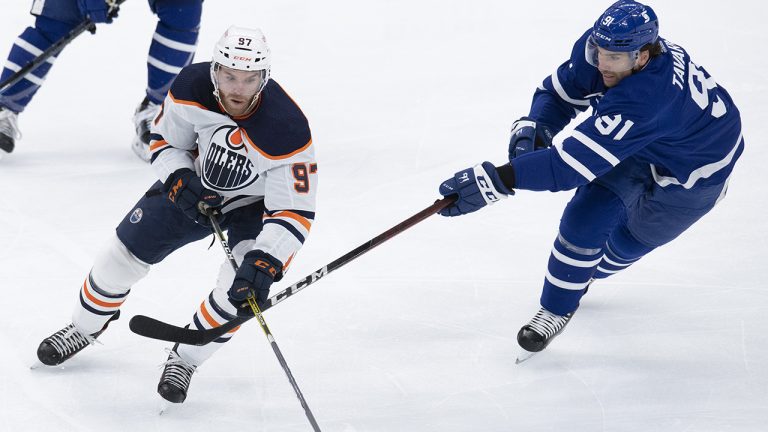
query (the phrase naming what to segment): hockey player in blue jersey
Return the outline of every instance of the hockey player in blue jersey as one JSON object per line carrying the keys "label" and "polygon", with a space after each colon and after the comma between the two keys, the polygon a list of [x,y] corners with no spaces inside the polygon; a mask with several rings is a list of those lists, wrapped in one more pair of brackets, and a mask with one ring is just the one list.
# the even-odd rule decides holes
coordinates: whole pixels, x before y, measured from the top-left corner
{"label": "hockey player in blue jersey", "polygon": [[[266,301],[272,282],[281,278],[308,235],[314,218],[317,183],[317,166],[308,122],[298,106],[270,75],[270,51],[261,31],[232,26],[217,43],[211,62],[193,64],[183,69],[174,82],[152,127],[151,142],[151,163],[159,179],[128,213],[100,253],[79,291],[79,301],[72,315],[72,323],[43,340],[38,348],[38,358],[46,365],[60,364],[94,342],[110,321],[115,320],[133,285],[147,275],[152,265],[159,263],[180,247],[211,235],[210,219],[200,211],[201,206],[217,209],[221,226],[228,231],[228,240],[240,269],[235,273],[228,260],[223,263],[214,289],[200,304],[188,325],[202,330],[217,327],[237,317],[238,313],[253,314],[245,301],[251,292],[258,302]],[[203,346],[178,345],[171,349],[157,389],[158,393],[170,402],[181,403],[186,398],[192,376],[198,367],[233,336],[234,330],[213,343]]]}
{"label": "hockey player in blue jersey", "polygon": [[[192,62],[196,47],[202,10],[202,0],[148,0],[151,11],[159,17],[149,50],[147,61],[148,82],[144,99],[138,106],[134,114],[135,136],[132,143],[133,151],[144,160],[149,160],[149,128],[152,119],[155,115],[173,80],[182,68]],[[95,23],[111,23],[118,13],[118,3],[114,0],[34,0],[31,12],[36,17],[34,26],[26,28],[14,42],[0,77],[0,81],[5,80],[88,18]],[[49,61],[27,74],[24,79],[0,93],[0,157],[13,151],[17,140],[21,137],[17,117],[28,105],[44,81],[56,57],[52,57]]]}
{"label": "hockey player in blue jersey", "polygon": [[[495,168],[489,161],[459,172],[439,186],[441,195],[458,195],[458,201],[440,213],[446,217],[470,213],[513,194],[513,189],[561,191],[577,188],[572,199],[565,208],[547,266],[541,299],[541,310],[518,332],[518,342],[525,351],[521,360],[545,348],[567,325],[592,281],[622,271],[656,248],[670,242],[708,212],[725,196],[731,172],[744,147],[740,115],[729,94],[681,46],[658,36],[658,19],[652,8],[639,3],[623,0],[611,5],[575,43],[570,56],[535,92],[529,115],[514,122],[509,147],[509,164]],[[593,113],[559,144],[551,147],[552,140],[577,114],[591,107]]]}

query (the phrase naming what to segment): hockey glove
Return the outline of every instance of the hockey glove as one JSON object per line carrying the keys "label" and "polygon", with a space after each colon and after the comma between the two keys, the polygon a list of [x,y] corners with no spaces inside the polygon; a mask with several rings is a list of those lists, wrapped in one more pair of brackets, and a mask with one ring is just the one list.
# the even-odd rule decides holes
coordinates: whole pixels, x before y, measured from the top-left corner
{"label": "hockey glove", "polygon": [[112,21],[117,15],[119,8],[116,2],[104,0],[77,0],[78,7],[83,16],[88,18],[95,23],[111,23]]}
{"label": "hockey glove", "polygon": [[513,123],[508,151],[510,161],[517,157],[530,152],[550,147],[552,144],[553,135],[550,129],[544,125],[538,124],[532,118],[526,117],[522,117]]}
{"label": "hockey glove", "polygon": [[498,174],[494,165],[490,162],[483,162],[482,164],[458,172],[451,178],[443,182],[439,188],[440,194],[444,196],[458,195],[457,200],[452,204],[438,213],[443,216],[458,216],[476,211],[485,206],[515,193],[505,186]]}
{"label": "hockey glove", "polygon": [[208,216],[201,212],[211,208],[218,208],[222,203],[223,199],[217,192],[209,190],[202,185],[201,179],[193,170],[186,168],[182,168],[170,175],[164,184],[164,190],[168,199],[172,202],[188,217],[197,223],[207,227],[211,226]]}
{"label": "hockey glove", "polygon": [[233,283],[228,292],[229,301],[237,308],[238,314],[247,316],[254,315],[246,299],[252,295],[260,307],[268,300],[269,289],[276,277],[281,276],[282,264],[278,259],[260,250],[254,250],[247,253],[244,257],[243,261],[236,274]]}

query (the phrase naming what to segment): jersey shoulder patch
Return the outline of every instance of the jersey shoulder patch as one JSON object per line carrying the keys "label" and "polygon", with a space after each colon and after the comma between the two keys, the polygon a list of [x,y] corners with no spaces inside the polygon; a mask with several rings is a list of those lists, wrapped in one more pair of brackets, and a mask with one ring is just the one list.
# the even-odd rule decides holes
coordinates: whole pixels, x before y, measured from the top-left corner
{"label": "jersey shoulder patch", "polygon": [[311,134],[307,119],[299,107],[274,79],[270,79],[262,93],[258,108],[253,114],[244,119],[236,121],[246,132],[253,145],[266,157],[270,159],[285,159],[299,153],[311,145]]}
{"label": "jersey shoulder patch", "polygon": [[210,62],[192,64],[182,69],[182,70],[175,79],[170,89],[171,96],[176,103],[195,105],[207,110],[219,112],[218,103],[213,95],[214,87],[210,77]]}

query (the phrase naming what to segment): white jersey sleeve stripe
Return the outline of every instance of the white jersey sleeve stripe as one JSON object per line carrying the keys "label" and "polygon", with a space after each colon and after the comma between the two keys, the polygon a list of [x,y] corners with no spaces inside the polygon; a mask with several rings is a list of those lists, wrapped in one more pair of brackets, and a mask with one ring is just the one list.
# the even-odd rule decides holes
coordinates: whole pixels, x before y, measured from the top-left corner
{"label": "white jersey sleeve stripe", "polygon": [[612,260],[606,256],[603,256],[603,260],[612,265],[618,267],[627,267],[633,264],[633,262],[625,263],[620,263],[613,260]]}
{"label": "white jersey sleeve stripe", "polygon": [[[36,76],[30,71],[23,77],[28,81],[38,86],[42,86],[44,79]],[[8,60],[4,66],[13,72],[18,72],[21,68],[20,66]]]}
{"label": "white jersey sleeve stripe", "polygon": [[564,150],[561,145],[552,146],[558,153],[565,163],[589,181],[593,181],[596,177],[589,169],[576,159]]}
{"label": "white jersey sleeve stripe", "polygon": [[573,105],[583,106],[587,107],[590,106],[590,102],[587,100],[580,100],[571,98],[566,92],[559,80],[558,75],[557,69],[551,76],[553,86],[558,95],[565,101]]}
{"label": "white jersey sleeve stripe", "polygon": [[175,50],[180,51],[192,53],[196,53],[196,46],[191,44],[187,44],[175,41],[161,35],[157,33],[154,33],[153,38],[156,41],[165,46]]}
{"label": "white jersey sleeve stripe", "polygon": [[147,63],[165,72],[170,73],[176,75],[180,73],[183,68],[174,66],[163,62],[151,56],[148,56]]}
{"label": "white jersey sleeve stripe", "polygon": [[582,290],[588,286],[589,281],[581,283],[576,283],[568,282],[558,279],[551,275],[548,270],[545,277],[548,282],[549,282],[559,288],[574,291]]}
{"label": "white jersey sleeve stripe", "polygon": [[598,266],[597,269],[597,271],[608,274],[612,274],[617,273],[624,269],[609,270],[604,268],[600,266]]}
{"label": "white jersey sleeve stripe", "polygon": [[651,169],[654,179],[660,186],[665,187],[671,184],[679,185],[686,189],[692,188],[699,179],[706,179],[725,167],[729,166],[738,149],[743,142],[743,135],[740,133],[735,145],[727,155],[723,159],[700,167],[693,171],[689,176],[688,181],[682,183],[677,179],[673,177],[663,176],[659,175],[656,169],[655,165],[651,164]]}
{"label": "white jersey sleeve stripe", "polygon": [[556,259],[561,262],[575,267],[585,268],[589,268],[595,266],[600,262],[600,258],[590,261],[583,261],[572,258],[565,255],[553,248],[551,252]]}
{"label": "white jersey sleeve stripe", "polygon": [[18,37],[14,43],[14,44],[18,46],[29,53],[35,56],[37,56],[41,55],[43,51],[36,47],[30,43]]}
{"label": "white jersey sleeve stripe", "polygon": [[600,156],[613,166],[615,167],[621,161],[603,147],[593,140],[584,134],[578,131],[574,130],[572,134],[572,137],[581,143]]}

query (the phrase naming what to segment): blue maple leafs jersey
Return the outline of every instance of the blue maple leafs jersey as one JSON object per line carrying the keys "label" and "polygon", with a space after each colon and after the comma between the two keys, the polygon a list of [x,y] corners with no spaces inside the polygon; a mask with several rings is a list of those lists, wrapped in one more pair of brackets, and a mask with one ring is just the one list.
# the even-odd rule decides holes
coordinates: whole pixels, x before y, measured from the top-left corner
{"label": "blue maple leafs jersey", "polygon": [[535,92],[529,116],[552,129],[555,133],[559,132],[580,112],[592,107],[592,115],[577,126],[571,135],[553,147],[521,156],[511,162],[515,171],[515,187],[520,189],[557,191],[571,189],[587,183],[607,172],[629,156],[649,163],[654,180],[662,187],[682,187],[688,189],[697,186],[724,183],[743,149],[740,114],[726,90],[717,84],[705,69],[694,62],[682,47],[661,38],[662,54],[650,60],[642,70],[623,79],[614,87],[606,88],[598,69],[587,63],[584,53],[589,30],[574,45],[570,60],[562,64]]}

